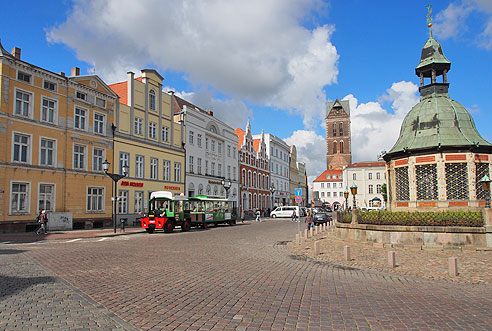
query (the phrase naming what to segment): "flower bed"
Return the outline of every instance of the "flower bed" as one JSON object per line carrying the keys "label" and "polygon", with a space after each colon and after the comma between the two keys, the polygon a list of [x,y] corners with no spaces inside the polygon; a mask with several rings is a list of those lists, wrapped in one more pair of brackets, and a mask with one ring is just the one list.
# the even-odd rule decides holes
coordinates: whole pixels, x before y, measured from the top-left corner
{"label": "flower bed", "polygon": [[[386,225],[420,226],[457,226],[480,227],[484,226],[482,211],[454,211],[432,212],[402,212],[380,211],[360,211],[359,216],[358,223],[363,224]],[[344,223],[350,223],[345,221],[345,214],[344,216]]]}
{"label": "flower bed", "polygon": [[344,223],[351,223],[352,219],[352,214],[346,211],[345,212],[339,211],[338,214],[338,218],[339,222]]}

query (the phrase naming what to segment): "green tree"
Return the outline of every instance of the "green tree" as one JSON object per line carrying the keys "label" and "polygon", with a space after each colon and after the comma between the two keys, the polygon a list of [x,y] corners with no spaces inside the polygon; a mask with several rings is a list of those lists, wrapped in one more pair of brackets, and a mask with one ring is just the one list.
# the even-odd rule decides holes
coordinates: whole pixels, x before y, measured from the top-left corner
{"label": "green tree", "polygon": [[386,204],[387,204],[388,201],[387,200],[388,195],[387,190],[387,186],[385,182],[383,185],[382,183],[381,189],[381,193]]}

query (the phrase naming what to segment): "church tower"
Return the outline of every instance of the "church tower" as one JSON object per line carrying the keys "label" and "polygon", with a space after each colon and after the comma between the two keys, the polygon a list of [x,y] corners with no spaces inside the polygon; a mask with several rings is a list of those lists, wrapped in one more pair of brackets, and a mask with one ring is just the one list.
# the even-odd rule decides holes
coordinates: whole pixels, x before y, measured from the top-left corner
{"label": "church tower", "polygon": [[326,151],[327,159],[327,169],[340,169],[351,164],[351,143],[350,120],[350,107],[348,101],[340,101],[337,97],[336,101],[327,103],[326,122],[326,139],[327,147]]}

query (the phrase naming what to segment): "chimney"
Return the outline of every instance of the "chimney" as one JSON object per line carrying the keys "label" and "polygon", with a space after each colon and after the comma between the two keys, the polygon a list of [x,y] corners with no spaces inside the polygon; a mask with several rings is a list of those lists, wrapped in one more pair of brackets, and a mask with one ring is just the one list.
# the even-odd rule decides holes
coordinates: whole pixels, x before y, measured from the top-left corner
{"label": "chimney", "polygon": [[21,49],[17,47],[14,47],[12,50],[11,54],[15,57],[15,58],[20,60],[21,58]]}
{"label": "chimney", "polygon": [[207,113],[208,115],[213,116],[213,111],[212,110],[208,110]]}
{"label": "chimney", "polygon": [[71,76],[79,76],[80,74],[80,68],[78,67],[73,67],[71,70]]}
{"label": "chimney", "polygon": [[64,78],[65,76],[65,72],[59,72],[59,75],[63,76]]}

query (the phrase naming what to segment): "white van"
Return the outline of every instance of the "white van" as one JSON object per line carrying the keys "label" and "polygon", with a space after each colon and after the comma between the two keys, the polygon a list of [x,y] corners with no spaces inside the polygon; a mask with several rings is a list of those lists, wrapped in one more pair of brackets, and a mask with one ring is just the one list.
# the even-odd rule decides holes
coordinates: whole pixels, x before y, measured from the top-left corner
{"label": "white van", "polygon": [[298,218],[301,214],[300,213],[300,208],[297,206],[282,206],[276,208],[271,212],[271,216],[272,218],[283,217],[287,217],[291,218],[293,214],[294,210],[295,211]]}

